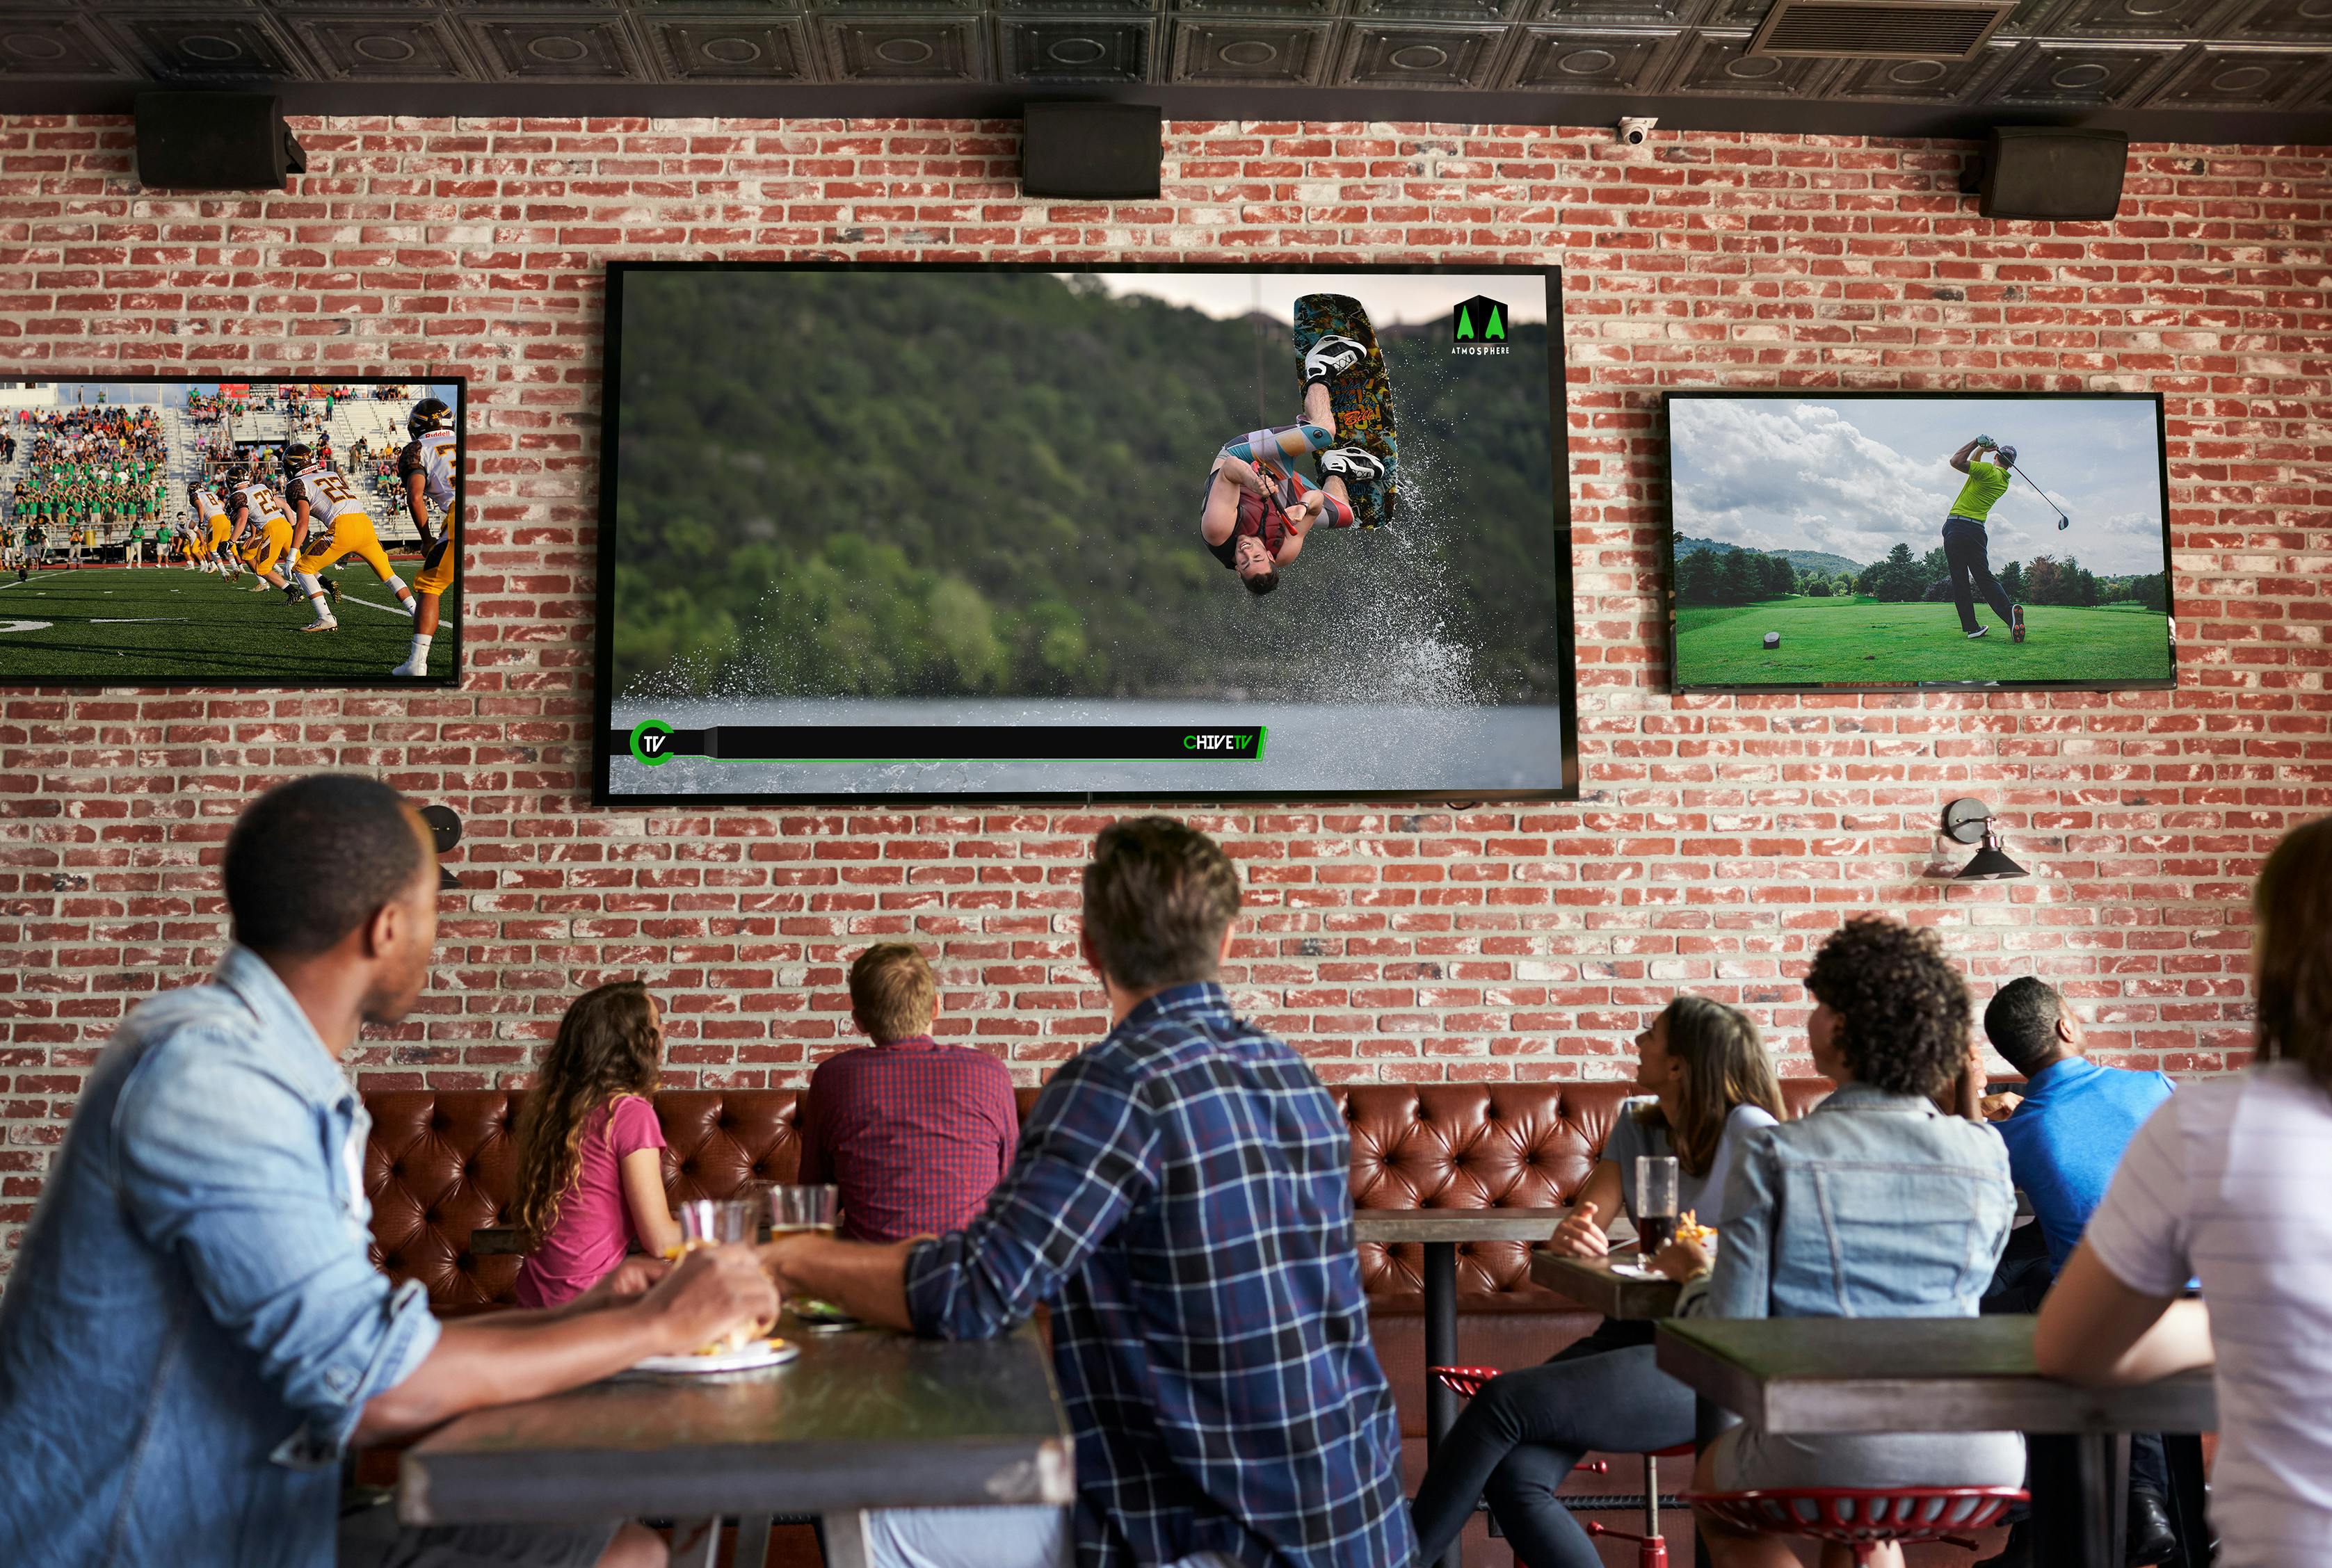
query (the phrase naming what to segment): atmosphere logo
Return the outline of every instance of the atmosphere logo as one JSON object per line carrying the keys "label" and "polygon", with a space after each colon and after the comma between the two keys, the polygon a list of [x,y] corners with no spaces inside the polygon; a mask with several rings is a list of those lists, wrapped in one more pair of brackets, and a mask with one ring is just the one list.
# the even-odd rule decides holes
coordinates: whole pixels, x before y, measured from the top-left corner
{"label": "atmosphere logo", "polygon": [[1479,356],[1509,353],[1506,339],[1507,311],[1505,303],[1484,296],[1476,296],[1458,304],[1453,313],[1452,354]]}

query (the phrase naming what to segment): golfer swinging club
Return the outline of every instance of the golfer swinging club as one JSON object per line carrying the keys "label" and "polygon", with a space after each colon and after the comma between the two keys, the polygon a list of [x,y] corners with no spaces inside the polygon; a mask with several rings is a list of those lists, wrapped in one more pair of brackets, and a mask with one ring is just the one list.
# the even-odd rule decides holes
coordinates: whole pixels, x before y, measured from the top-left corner
{"label": "golfer swinging club", "polygon": [[[2008,489],[2017,452],[1981,435],[1960,448],[1950,460],[1952,468],[1969,475],[1943,525],[1942,534],[1954,599],[1965,636],[1972,640],[1984,637],[1987,629],[1978,623],[1970,582],[2010,628],[2013,643],[2025,641],[2024,608],[2011,602],[1989,567],[1985,520],[1991,508]],[[1972,459],[1977,452],[1998,454],[1997,463]]]}

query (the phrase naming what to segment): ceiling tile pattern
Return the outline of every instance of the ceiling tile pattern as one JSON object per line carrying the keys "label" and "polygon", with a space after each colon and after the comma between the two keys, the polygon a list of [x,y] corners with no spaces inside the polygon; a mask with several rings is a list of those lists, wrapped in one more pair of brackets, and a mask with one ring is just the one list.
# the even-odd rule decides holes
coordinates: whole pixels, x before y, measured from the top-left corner
{"label": "ceiling tile pattern", "polygon": [[1359,88],[1543,94],[1553,116],[1564,94],[1928,107],[2016,116],[2142,110],[2190,114],[2198,127],[2226,113],[2308,115],[2332,107],[2332,0],[2026,0],[1976,60],[1781,60],[1749,54],[1747,42],[1773,0],[0,0],[0,79],[30,83],[323,83],[965,84],[1107,91],[1145,86]]}

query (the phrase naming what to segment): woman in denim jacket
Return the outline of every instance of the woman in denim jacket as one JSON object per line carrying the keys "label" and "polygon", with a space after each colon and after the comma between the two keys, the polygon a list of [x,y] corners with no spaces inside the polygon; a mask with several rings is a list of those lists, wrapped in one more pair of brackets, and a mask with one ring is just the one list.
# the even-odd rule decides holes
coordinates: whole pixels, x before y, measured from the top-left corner
{"label": "woman in denim jacket", "polygon": [[[1989,1128],[1940,1112],[1935,1104],[1968,1061],[1971,1008],[1965,986],[1933,935],[1878,916],[1852,920],[1818,951],[1806,982],[1817,1003],[1808,1027],[1814,1066],[1840,1086],[1819,1108],[1797,1121],[1759,1130],[1745,1141],[1733,1169],[1716,1259],[1683,1242],[1662,1252],[1658,1266],[1688,1283],[1680,1311],[1725,1317],[1973,1317],[2009,1233],[2015,1203],[2003,1143]],[[1803,1487],[2021,1486],[2024,1468],[2023,1440],[2016,1432],[1787,1437],[1741,1425],[1725,1431],[1703,1455],[1695,1485],[1718,1490]],[[1700,1525],[1717,1568],[1782,1568],[1798,1561],[1782,1538],[1738,1535],[1704,1515]],[[1825,1568],[1852,1561],[1844,1547],[1824,1547]],[[1900,1564],[1891,1545],[1875,1561]]]}

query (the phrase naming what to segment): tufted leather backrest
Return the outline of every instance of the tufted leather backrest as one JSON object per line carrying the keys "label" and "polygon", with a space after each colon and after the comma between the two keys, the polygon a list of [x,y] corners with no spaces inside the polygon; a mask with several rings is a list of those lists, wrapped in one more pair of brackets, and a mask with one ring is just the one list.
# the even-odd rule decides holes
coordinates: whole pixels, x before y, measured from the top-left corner
{"label": "tufted leather backrest", "polygon": [[[1631,1085],[1612,1082],[1559,1081],[1481,1084],[1332,1084],[1352,1134],[1351,1188],[1358,1209],[1553,1207],[1569,1203],[1590,1172]],[[524,1094],[507,1090],[396,1090],[366,1095],[373,1121],[364,1177],[372,1209],[376,1262],[397,1278],[421,1278],[441,1312],[474,1311],[511,1302],[519,1260],[469,1252],[470,1233],[480,1226],[506,1223],[517,1171],[513,1134]],[[667,1143],[663,1171],[670,1198],[729,1197],[750,1181],[791,1181],[798,1167],[798,1123],[802,1090],[668,1090],[654,1096]],[[1544,1294],[1528,1283],[1526,1244],[1508,1241],[1460,1247],[1459,1291],[1531,1299]],[[1362,1276],[1371,1296],[1396,1296],[1421,1290],[1419,1248],[1362,1245]],[[1782,1083],[1789,1114],[1800,1115],[1830,1091],[1826,1080],[1797,1077]],[[1040,1090],[1016,1089],[1016,1104],[1025,1119]]]}

